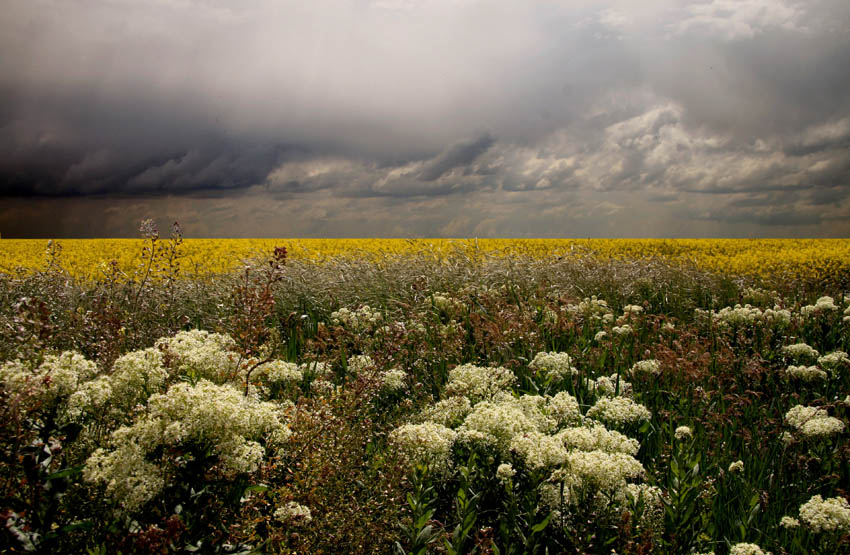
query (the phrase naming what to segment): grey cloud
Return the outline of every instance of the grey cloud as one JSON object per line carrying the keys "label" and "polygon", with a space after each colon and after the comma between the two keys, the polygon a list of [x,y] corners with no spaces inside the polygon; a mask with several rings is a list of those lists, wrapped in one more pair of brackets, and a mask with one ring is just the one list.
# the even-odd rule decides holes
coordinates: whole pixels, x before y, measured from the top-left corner
{"label": "grey cloud", "polygon": [[489,149],[495,142],[494,138],[488,134],[484,134],[473,141],[454,145],[432,160],[423,168],[419,174],[419,179],[426,181],[433,181],[444,175],[450,171],[456,168],[468,165]]}
{"label": "grey cloud", "polygon": [[[208,206],[230,199],[245,207],[227,217],[250,219],[256,198],[272,198],[271,209],[316,206],[318,220],[339,219],[354,227],[358,218],[400,229],[390,210],[442,210],[413,219],[421,232],[530,231],[535,225],[526,213],[572,204],[601,222],[581,229],[613,234],[611,225],[639,225],[618,215],[619,224],[605,221],[605,207],[639,202],[671,226],[681,205],[692,202],[705,207],[704,226],[723,216],[726,204],[738,199],[738,230],[754,230],[801,206],[810,211],[806,225],[838,230],[834,216],[815,217],[815,206],[844,205],[850,172],[850,12],[847,1],[706,0],[671,3],[475,0],[300,2],[262,0],[125,3],[96,1],[13,0],[5,5],[0,31],[0,197],[180,197],[184,209],[194,200]],[[569,222],[553,216],[543,231],[572,229]]]}

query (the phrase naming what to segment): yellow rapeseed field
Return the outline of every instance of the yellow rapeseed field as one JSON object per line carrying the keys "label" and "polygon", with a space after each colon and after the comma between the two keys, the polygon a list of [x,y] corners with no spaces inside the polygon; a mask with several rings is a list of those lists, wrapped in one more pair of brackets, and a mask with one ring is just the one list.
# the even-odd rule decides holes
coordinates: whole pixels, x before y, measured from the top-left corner
{"label": "yellow rapeseed field", "polygon": [[[818,279],[850,271],[850,240],[846,239],[188,239],[179,247],[181,272],[185,274],[212,274],[230,271],[238,267],[243,260],[271,253],[276,246],[285,246],[291,258],[320,262],[339,257],[356,257],[374,259],[396,255],[417,254],[441,258],[457,250],[469,256],[529,256],[542,259],[569,256],[596,256],[605,259],[647,258],[658,257],[674,262],[692,263],[701,268],[727,273],[768,277],[801,277]],[[88,279],[101,279],[110,272],[110,262],[127,276],[132,276],[140,267],[142,250],[146,243],[144,239],[66,239],[55,242],[61,249],[57,259],[60,265],[73,276]],[[0,239],[0,272],[22,274],[43,269],[47,266],[47,240]]]}

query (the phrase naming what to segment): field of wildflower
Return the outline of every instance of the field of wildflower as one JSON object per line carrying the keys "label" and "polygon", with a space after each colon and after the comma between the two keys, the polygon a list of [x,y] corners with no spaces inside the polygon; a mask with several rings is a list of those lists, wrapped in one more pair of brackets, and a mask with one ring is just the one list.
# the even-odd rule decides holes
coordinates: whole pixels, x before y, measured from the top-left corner
{"label": "field of wildflower", "polygon": [[176,229],[167,237],[147,222],[141,240],[35,242],[0,240],[4,267],[0,276],[0,486],[0,551],[14,553],[482,553],[673,553],[760,554],[850,553],[850,306],[848,241],[589,241],[184,240]]}

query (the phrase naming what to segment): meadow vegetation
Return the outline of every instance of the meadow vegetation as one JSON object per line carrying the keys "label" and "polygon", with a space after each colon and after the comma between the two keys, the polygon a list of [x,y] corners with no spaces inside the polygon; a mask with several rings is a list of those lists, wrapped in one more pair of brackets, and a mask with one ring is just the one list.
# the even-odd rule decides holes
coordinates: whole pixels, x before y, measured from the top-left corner
{"label": "meadow vegetation", "polygon": [[0,273],[0,487],[2,491],[0,549],[7,552],[432,553],[850,553],[850,305],[848,241],[826,242],[821,259],[799,246],[796,266],[765,247],[747,269],[709,264],[682,245],[668,242],[670,252],[577,247],[550,252],[518,244],[514,249],[376,250],[367,255],[292,256],[293,245],[277,242],[229,271],[196,271],[178,227],[167,236],[147,222],[131,268],[109,260],[98,262],[97,275],[67,271],[63,241],[50,243],[39,267]]}

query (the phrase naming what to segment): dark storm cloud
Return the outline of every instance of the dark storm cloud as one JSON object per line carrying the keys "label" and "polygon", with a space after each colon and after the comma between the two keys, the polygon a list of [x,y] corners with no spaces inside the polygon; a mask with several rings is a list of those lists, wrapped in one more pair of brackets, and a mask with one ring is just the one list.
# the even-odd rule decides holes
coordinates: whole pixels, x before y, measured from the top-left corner
{"label": "dark storm cloud", "polygon": [[[125,0],[11,0],[0,25],[0,197],[67,197],[115,197],[143,212],[144,199],[181,198],[184,211],[195,198],[214,221],[262,222],[269,210],[285,211],[301,223],[294,229],[349,233],[359,218],[373,234],[385,222],[388,234],[402,232],[406,221],[424,233],[615,233],[630,234],[624,208],[639,203],[653,220],[672,226],[677,218],[698,218],[703,233],[756,232],[760,226],[805,225],[807,232],[842,233],[836,222],[850,214],[850,6],[845,0],[738,0],[561,2],[492,0],[320,0],[308,2],[194,0],[137,2]],[[23,223],[6,210],[0,226]],[[287,230],[280,217],[266,223]],[[86,219],[68,219],[67,230]]]}
{"label": "dark storm cloud", "polygon": [[433,181],[441,177],[455,168],[467,166],[492,146],[496,140],[488,134],[484,134],[472,142],[462,143],[454,145],[429,162],[421,171],[418,177],[424,181]]}

